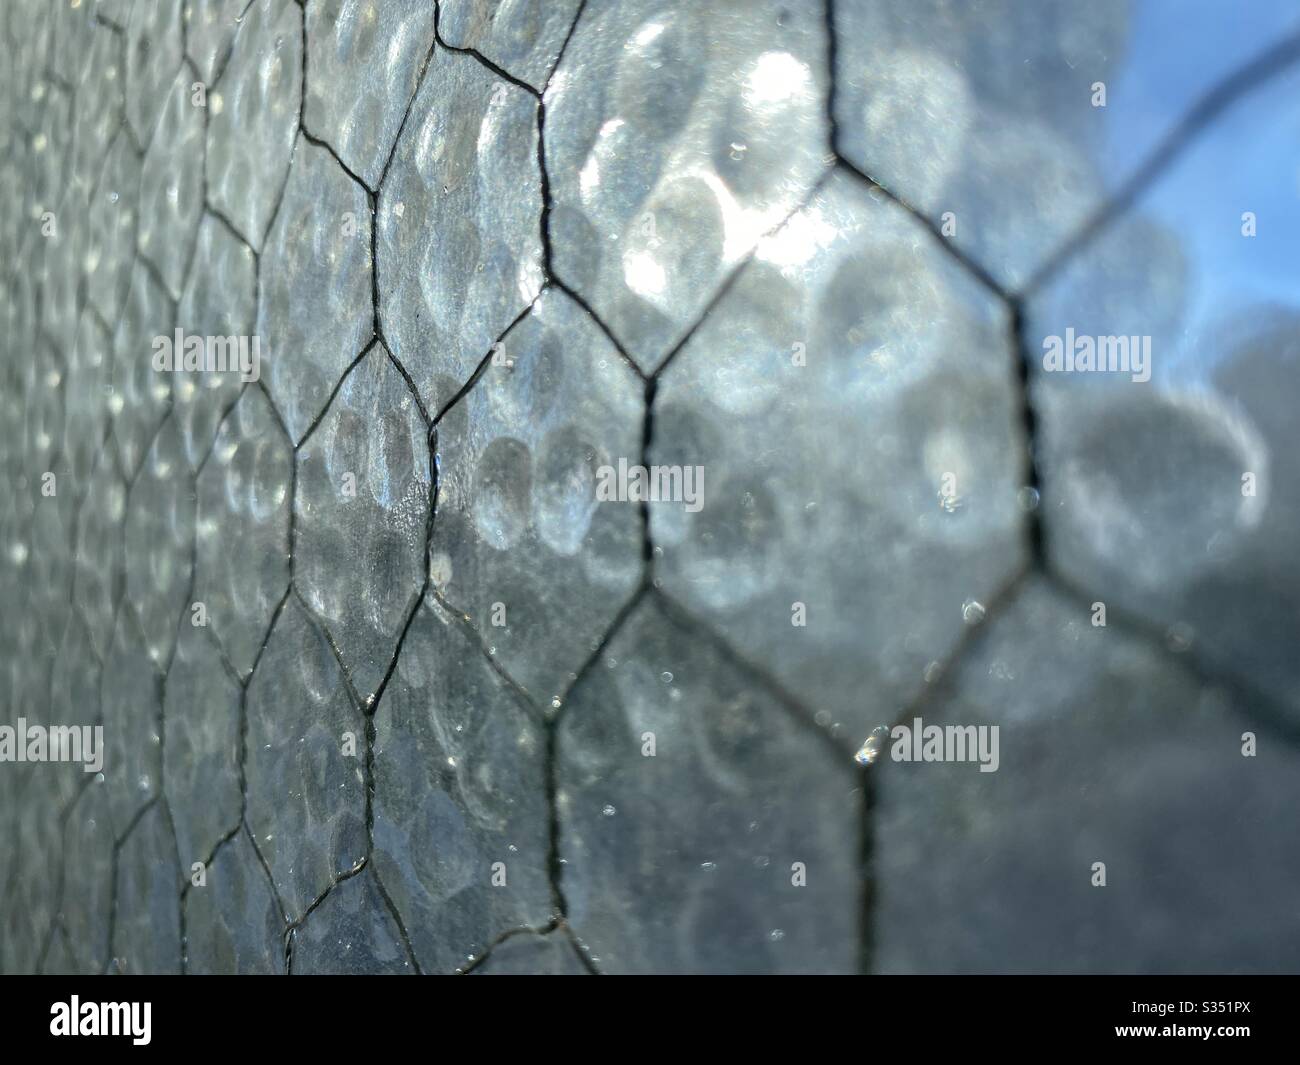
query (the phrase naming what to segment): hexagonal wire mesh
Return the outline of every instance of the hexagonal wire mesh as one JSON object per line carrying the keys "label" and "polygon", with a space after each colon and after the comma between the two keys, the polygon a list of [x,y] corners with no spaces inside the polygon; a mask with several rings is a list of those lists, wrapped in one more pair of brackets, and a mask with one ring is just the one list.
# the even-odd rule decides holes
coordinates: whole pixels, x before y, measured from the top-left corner
{"label": "hexagonal wire mesh", "polygon": [[849,0],[699,4],[638,0],[15,0],[0,7],[4,284],[3,716],[0,720],[0,961],[5,972],[698,972],[1271,970],[1297,967],[1295,804],[1300,797],[1296,428],[1300,15],[1288,2]]}

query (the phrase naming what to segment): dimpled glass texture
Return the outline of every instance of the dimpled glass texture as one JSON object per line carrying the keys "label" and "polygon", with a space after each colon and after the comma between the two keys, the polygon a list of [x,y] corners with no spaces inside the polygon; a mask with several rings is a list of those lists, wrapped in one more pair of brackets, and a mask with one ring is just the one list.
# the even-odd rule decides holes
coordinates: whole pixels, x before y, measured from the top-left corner
{"label": "dimpled glass texture", "polygon": [[[6,0],[0,6],[0,650],[0,973],[583,974],[1280,971],[1299,961],[1300,539],[1300,257],[1300,8],[1287,0],[90,0]],[[56,728],[77,728],[84,750],[50,745]]]}

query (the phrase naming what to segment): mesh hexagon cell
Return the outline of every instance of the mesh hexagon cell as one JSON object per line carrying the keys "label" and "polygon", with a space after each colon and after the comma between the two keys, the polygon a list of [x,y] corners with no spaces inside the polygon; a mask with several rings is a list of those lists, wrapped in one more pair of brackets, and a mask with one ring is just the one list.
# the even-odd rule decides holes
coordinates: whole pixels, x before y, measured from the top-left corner
{"label": "mesh hexagon cell", "polygon": [[[0,971],[79,973],[730,973],[1284,970],[1300,957],[1294,811],[1300,716],[1296,389],[1300,15],[1290,2],[942,0],[8,0],[0,6],[0,333]],[[20,724],[103,739],[16,762],[8,735]],[[898,737],[931,724],[942,738],[997,735],[998,758],[943,742],[916,760]]]}

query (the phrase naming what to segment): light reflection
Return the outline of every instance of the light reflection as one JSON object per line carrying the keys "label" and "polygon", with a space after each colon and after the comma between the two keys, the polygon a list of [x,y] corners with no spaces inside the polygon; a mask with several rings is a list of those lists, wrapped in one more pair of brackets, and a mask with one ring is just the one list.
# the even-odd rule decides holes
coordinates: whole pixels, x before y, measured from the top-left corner
{"label": "light reflection", "polygon": [[812,78],[807,66],[787,52],[768,52],[759,57],[746,82],[745,91],[745,102],[756,110],[770,108],[809,93],[812,85]]}

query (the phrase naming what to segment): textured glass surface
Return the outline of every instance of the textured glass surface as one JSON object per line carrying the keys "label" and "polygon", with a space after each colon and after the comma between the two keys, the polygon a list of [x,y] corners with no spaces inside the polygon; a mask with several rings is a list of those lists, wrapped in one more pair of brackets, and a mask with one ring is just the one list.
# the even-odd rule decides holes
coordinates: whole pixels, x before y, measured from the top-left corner
{"label": "textured glass surface", "polygon": [[[1300,368],[1300,211],[1296,211],[1297,153],[1269,150],[1275,137],[1292,143],[1300,132],[1300,73],[1293,69],[1232,108],[1141,194],[1133,209],[1074,257],[1030,304],[1030,337],[1076,332],[1150,336],[1151,382],[1104,378],[1085,389],[1044,373],[1036,382],[1035,397],[1044,413],[1044,471],[1052,558],[1073,579],[1138,614],[1154,627],[1175,627],[1205,657],[1263,687],[1300,725],[1300,663],[1293,649],[1300,614],[1300,571],[1296,564],[1300,477],[1291,458],[1296,442],[1296,375]],[[1256,218],[1257,236],[1245,235]]]}
{"label": "textured glass surface", "polygon": [[[1295,472],[1300,326],[1300,9],[1285,0],[718,0],[4,0],[0,19],[0,972],[472,973],[1205,972],[1294,970],[1300,955],[1294,810],[1300,798],[1300,481]],[[82,726],[91,749],[15,759],[15,741]],[[947,728],[929,757],[923,726]]]}
{"label": "textured glass surface", "polygon": [[224,215],[255,251],[259,249],[287,175],[301,111],[302,17],[300,7],[289,0],[270,0],[250,5],[235,36],[230,57],[209,88],[206,165],[207,201],[210,207]]}
{"label": "textured glass surface", "polygon": [[107,651],[101,682],[101,701],[104,735],[104,775],[107,787],[111,820],[119,835],[129,825],[136,813],[158,795],[162,765],[161,692],[160,677],[134,608],[128,603],[118,610],[112,643]]}
{"label": "textured glass surface", "polygon": [[411,963],[401,942],[400,931],[376,886],[373,871],[368,868],[337,886],[321,904],[312,921],[295,934],[292,972],[306,975],[411,974]]}
{"label": "textured glass surface", "polygon": [[366,301],[371,290],[371,219],[365,192],[349,177],[327,151],[299,137],[295,150],[295,162],[259,268],[258,329],[267,389],[280,410],[293,442],[298,444],[321,413],[343,371],[353,362],[371,336],[371,321],[354,310]]}
{"label": "textured glass surface", "polygon": [[656,366],[715,295],[727,272],[804,199],[826,167],[825,88],[825,21],[815,5],[762,2],[718,7],[629,0],[588,6],[545,93],[549,122],[544,149],[554,200],[550,226],[556,274],[583,295],[643,368]]}
{"label": "textured glass surface", "polygon": [[294,551],[296,585],[321,619],[361,697],[368,703],[384,680],[396,646],[422,586],[431,503],[429,457],[424,424],[406,382],[378,344],[348,374],[319,425],[298,452]]}
{"label": "textured glass surface", "polygon": [[[378,186],[433,43],[437,5],[420,0],[323,0],[307,7],[306,27],[308,75],[303,118],[304,128],[330,143],[346,166],[372,188]],[[348,84],[348,92],[339,92],[340,83]]]}
{"label": "textured glass surface", "polygon": [[125,28],[126,110],[129,127],[138,145],[149,145],[161,112],[166,105],[167,95],[166,90],[181,61],[181,4],[163,4],[133,3]]}
{"label": "textured glass surface", "polygon": [[397,356],[407,366],[429,411],[438,411],[449,402],[488,353],[494,341],[538,294],[542,278],[542,251],[539,222],[542,209],[537,146],[537,101],[521,88],[499,78],[469,55],[436,49],[397,146],[377,207],[380,320]]}
{"label": "textured glass surface", "polygon": [[217,853],[201,886],[190,885],[185,894],[186,958],[188,972],[203,974],[271,974],[284,972],[283,915],[250,836],[242,828]]}
{"label": "textured glass surface", "polygon": [[[591,948],[593,962],[607,972],[843,972],[854,968],[860,850],[852,845],[859,827],[861,797],[850,759],[824,765],[821,739],[769,695],[749,689],[742,676],[716,649],[649,602],[638,609],[577,689],[559,724],[561,884],[574,925]],[[800,868],[807,871],[807,885],[795,884]]]}
{"label": "textured glass surface", "polygon": [[[545,924],[551,915],[547,873],[548,811],[545,796],[545,741],[540,721],[492,668],[463,623],[431,602],[417,612],[394,674],[375,718],[374,864],[392,889],[394,901],[410,921],[411,946],[425,972],[453,972],[483,953],[494,930]],[[496,879],[482,875],[491,868]]]}
{"label": "textured glass surface", "polygon": [[175,657],[168,672],[164,701],[164,719],[171,727],[164,753],[165,789],[176,832],[178,853],[187,869],[195,862],[205,862],[231,825],[239,822],[242,800],[238,777],[242,750],[239,684],[226,670],[216,641],[203,626],[194,626],[186,619],[180,626]]}
{"label": "textured glass surface", "polygon": [[262,647],[275,610],[287,591],[290,571],[289,534],[293,462],[287,438],[280,428],[266,394],[255,387],[245,392],[221,424],[210,454],[197,479],[194,602],[203,604],[208,621],[235,670],[243,677],[249,674]]}
{"label": "textured glass surface", "polygon": [[482,975],[587,975],[589,971],[583,964],[571,940],[560,931],[545,936],[529,933],[512,935],[497,944],[482,965],[469,971]]}
{"label": "textured glass surface", "polygon": [[[257,257],[217,216],[207,213],[201,221],[188,281],[180,299],[177,312],[178,325],[187,335],[206,336],[249,335],[255,322],[257,302],[256,281]],[[197,468],[211,449],[220,419],[240,396],[242,383],[238,375],[181,370],[173,379],[173,412],[184,434],[186,453],[192,467]]]}
{"label": "textured glass surface", "polygon": [[[1214,0],[1107,0],[1084,4],[1063,1],[979,0],[965,4],[941,0],[848,0],[835,3],[839,66],[836,114],[844,156],[937,223],[950,211],[956,218],[955,242],[1010,288],[1019,288],[1113,194],[1119,190],[1208,92],[1300,26],[1300,11],[1288,3],[1253,3],[1245,10]],[[1106,87],[1105,107],[1092,105],[1099,84]]]}
{"label": "textured glass surface", "polygon": [[[705,504],[694,514],[681,505],[653,507],[650,533],[664,553],[658,570],[665,590],[710,619],[742,652],[771,669],[785,684],[861,737],[918,692],[929,663],[944,660],[965,629],[961,603],[991,598],[1023,562],[1022,517],[1016,502],[1020,462],[1014,375],[1005,307],[967,275],[905,210],[839,174],[766,241],[660,379],[651,463],[667,465],[699,463],[705,470]],[[961,505],[941,506],[937,497],[946,474]],[[807,606],[806,626],[792,627],[792,603]],[[834,663],[853,657],[855,670],[835,670]],[[797,364],[796,345],[805,348],[806,365]]]}
{"label": "textured glass surface", "polygon": [[118,905],[115,914],[110,972],[122,974],[167,974],[179,972],[181,967],[179,877],[174,840],[165,806],[156,804],[146,808],[128,831],[116,859]]}
{"label": "textured glass surface", "polygon": [[184,597],[191,584],[193,560],[195,492],[175,420],[168,418],[159,430],[129,492],[124,533],[127,602],[138,612],[150,655],[159,670],[164,670],[171,655],[178,616],[184,607]]}
{"label": "textured glass surface", "polygon": [[193,249],[196,232],[203,206],[203,170],[205,133],[203,111],[191,103],[192,74],[183,66],[163,95],[163,110],[143,160],[140,195],[140,217],[137,238],[138,251],[157,268],[170,295],[179,299]]}
{"label": "textured glass surface", "polygon": [[[1241,733],[1252,728],[1228,692],[1207,686],[1157,647],[1132,644],[1118,629],[1092,627],[1087,607],[1034,582],[1019,594],[979,650],[959,666],[925,714],[937,723],[971,721],[1002,726],[1001,767],[984,775],[964,765],[889,766],[878,793],[877,968],[883,971],[975,971],[1090,972],[1290,969],[1294,964],[1293,885],[1300,868],[1289,812],[1300,797],[1297,751],[1265,740],[1255,761],[1240,756]],[[1104,857],[1108,871],[1129,870],[1107,883],[1104,906],[1088,874],[1092,861]],[[1075,665],[1068,687],[1061,684],[1061,653]],[[1215,840],[1215,861],[1206,862],[1206,839]],[[1260,855],[1268,855],[1268,876],[1261,876]]]}
{"label": "textured glass surface", "polygon": [[289,598],[279,614],[259,664],[267,668],[255,672],[246,691],[246,777],[248,822],[289,918],[300,918],[336,877],[353,869],[365,857],[363,777],[361,759],[344,753],[346,734],[357,740],[363,727],[330,646],[295,598]]}
{"label": "textured glass surface", "polygon": [[185,38],[188,57],[194,65],[198,79],[210,84],[217,78],[229,59],[234,39],[244,14],[250,6],[248,0],[189,0],[182,6],[182,15],[185,21]]}
{"label": "textured glass surface", "polygon": [[87,974],[102,973],[109,960],[108,939],[112,911],[114,828],[108,811],[106,785],[96,781],[85,788],[70,809],[64,830],[63,867],[76,869],[80,874],[64,878],[62,903],[63,925],[68,937],[77,972]]}
{"label": "textured glass surface", "polygon": [[444,0],[439,6],[439,32],[443,42],[452,47],[471,49],[535,89],[543,86],[554,67],[581,5],[578,0]]}
{"label": "textured glass surface", "polygon": [[444,464],[431,549],[430,579],[442,601],[471,618],[505,670],[543,704],[562,693],[640,580],[642,524],[636,507],[601,506],[594,496],[598,468],[639,451],[643,416],[643,386],[610,341],[570,297],[550,289],[518,324],[506,332],[482,380],[438,425],[438,448]]}

